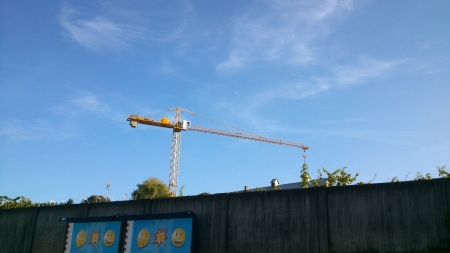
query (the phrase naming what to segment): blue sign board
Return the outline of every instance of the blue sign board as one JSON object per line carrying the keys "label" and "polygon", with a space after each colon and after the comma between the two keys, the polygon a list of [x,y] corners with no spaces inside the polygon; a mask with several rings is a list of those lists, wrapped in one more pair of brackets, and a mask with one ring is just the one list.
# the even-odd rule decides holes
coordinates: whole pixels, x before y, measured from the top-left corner
{"label": "blue sign board", "polygon": [[92,252],[93,253],[97,252],[106,253],[117,253],[119,249],[122,221],[109,221],[107,222],[72,222],[68,223],[68,231],[66,241],[65,252],[70,253]]}
{"label": "blue sign board", "polygon": [[155,252],[155,253],[170,252],[176,253],[181,252],[191,252],[192,232],[192,218],[174,218],[170,219],[161,219],[139,220],[131,220],[127,221],[127,230],[126,228],[124,251],[126,253],[132,253]]}
{"label": "blue sign board", "polygon": [[171,253],[192,252],[193,232],[193,227],[195,215],[190,211],[181,213],[152,214],[142,215],[120,215],[105,217],[73,218],[62,218],[61,221],[67,221],[67,232],[64,250],[64,253],[147,253]]}

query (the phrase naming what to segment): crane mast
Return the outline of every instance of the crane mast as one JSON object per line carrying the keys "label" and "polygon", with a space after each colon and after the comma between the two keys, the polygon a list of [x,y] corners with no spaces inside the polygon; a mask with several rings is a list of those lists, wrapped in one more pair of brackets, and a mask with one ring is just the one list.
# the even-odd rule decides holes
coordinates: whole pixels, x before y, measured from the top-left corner
{"label": "crane mast", "polygon": [[[167,118],[162,118],[160,122],[154,120],[150,118],[146,118],[136,115],[132,115],[128,117],[127,121],[129,121],[131,127],[135,128],[139,123],[149,125],[173,129],[170,165],[169,186],[169,196],[174,197],[176,196],[178,181],[178,176],[180,157],[181,131],[190,130],[200,132],[220,135],[252,140],[300,148],[304,151],[308,150],[310,148],[300,143],[298,143],[269,138],[246,132],[245,133],[220,130],[198,126],[191,126],[191,121],[182,120],[181,114],[181,110],[188,112],[192,114],[197,114],[181,108],[173,108],[168,110],[169,111],[176,110],[175,120],[172,122]],[[199,115],[200,116],[209,119],[209,118]]]}
{"label": "crane mast", "polygon": [[169,187],[169,197],[175,197],[176,195],[178,183],[178,174],[180,158],[181,133],[182,123],[180,110],[177,110],[175,119],[174,123],[175,127],[173,129],[172,140],[172,144],[170,164]]}

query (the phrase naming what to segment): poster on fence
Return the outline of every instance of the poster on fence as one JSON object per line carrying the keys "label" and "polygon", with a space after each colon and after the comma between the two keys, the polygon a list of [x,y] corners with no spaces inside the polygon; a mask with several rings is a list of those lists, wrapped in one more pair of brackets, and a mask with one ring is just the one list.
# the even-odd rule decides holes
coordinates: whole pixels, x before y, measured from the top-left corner
{"label": "poster on fence", "polygon": [[126,224],[125,240],[124,245],[124,253],[130,253],[159,252],[164,253],[169,252],[174,253],[191,252],[193,217],[187,217],[185,218],[153,219],[143,220],[128,220]]}
{"label": "poster on fence", "polygon": [[67,232],[65,248],[65,253],[74,253],[89,252],[94,253],[98,252],[107,253],[118,253],[119,251],[121,228],[121,221],[103,221],[101,222],[69,222],[67,226]]}
{"label": "poster on fence", "polygon": [[65,240],[64,252],[67,253],[136,253],[188,253],[192,252],[193,245],[193,230],[195,215],[192,211],[188,211],[180,213],[146,214],[142,215],[134,215],[118,214],[114,216],[69,218],[70,217],[64,217],[59,220],[62,222],[67,222],[67,230]]}

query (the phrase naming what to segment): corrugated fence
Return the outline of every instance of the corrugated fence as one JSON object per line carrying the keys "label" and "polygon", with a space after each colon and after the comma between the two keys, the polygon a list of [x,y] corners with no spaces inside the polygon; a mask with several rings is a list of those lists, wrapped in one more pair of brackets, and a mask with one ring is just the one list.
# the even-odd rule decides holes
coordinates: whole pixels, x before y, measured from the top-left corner
{"label": "corrugated fence", "polygon": [[372,248],[382,252],[394,252],[417,251],[438,243],[440,239],[450,236],[443,226],[444,216],[450,212],[450,179],[437,179],[425,181],[392,183],[325,188],[222,194],[137,201],[121,201],[106,203],[84,204],[5,210],[0,210],[0,252],[34,252],[39,253],[62,252],[64,248],[66,224],[58,221],[62,217],[94,217],[121,214],[131,215],[193,211],[197,216],[195,227],[194,246],[195,252],[213,253],[232,252],[350,252]]}

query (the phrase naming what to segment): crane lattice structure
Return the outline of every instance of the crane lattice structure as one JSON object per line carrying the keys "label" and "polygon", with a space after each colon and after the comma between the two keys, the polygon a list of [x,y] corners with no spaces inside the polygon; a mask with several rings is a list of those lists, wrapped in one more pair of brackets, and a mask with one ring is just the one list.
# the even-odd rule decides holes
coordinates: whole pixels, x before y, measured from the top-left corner
{"label": "crane lattice structure", "polygon": [[[198,114],[179,107],[167,110],[167,112],[175,110],[176,111],[175,120],[171,122],[169,118],[162,118],[161,121],[155,121],[154,119],[142,117],[137,115],[132,115],[128,117],[127,121],[129,121],[131,127],[136,128],[138,124],[143,124],[167,128],[173,129],[172,140],[172,145],[170,163],[169,188],[169,195],[174,198],[176,195],[178,183],[178,176],[180,157],[181,131],[187,131],[187,130],[200,132],[220,135],[252,140],[300,148],[304,151],[308,150],[310,148],[300,143],[285,141],[277,139],[269,138],[248,132],[243,130],[220,122]],[[233,132],[209,128],[205,128],[200,126],[191,126],[191,121],[182,120],[181,111],[184,111],[233,128],[241,132]]]}

